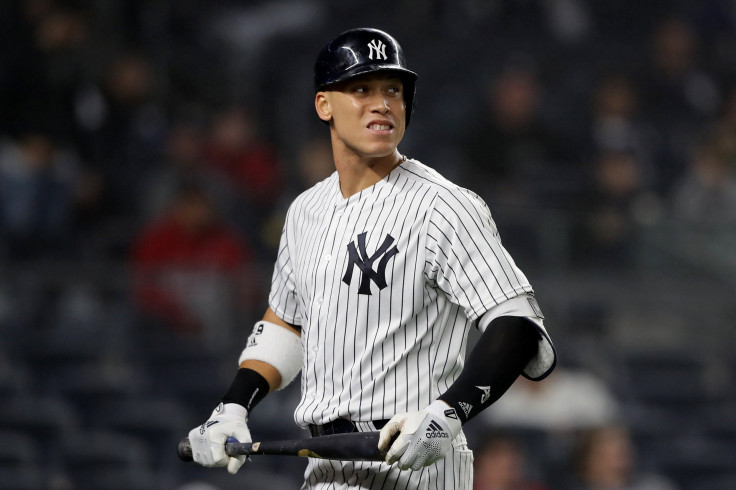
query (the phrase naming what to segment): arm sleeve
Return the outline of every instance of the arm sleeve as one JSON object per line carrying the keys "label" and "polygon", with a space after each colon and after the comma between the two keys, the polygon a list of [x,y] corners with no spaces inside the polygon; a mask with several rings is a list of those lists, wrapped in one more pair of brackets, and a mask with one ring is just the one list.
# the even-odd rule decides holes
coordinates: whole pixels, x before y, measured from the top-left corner
{"label": "arm sleeve", "polygon": [[468,358],[466,365],[458,378],[439,398],[454,408],[464,424],[501,397],[519,376],[537,350],[538,339],[541,334],[534,324],[522,317],[502,316],[493,320],[484,331]]}

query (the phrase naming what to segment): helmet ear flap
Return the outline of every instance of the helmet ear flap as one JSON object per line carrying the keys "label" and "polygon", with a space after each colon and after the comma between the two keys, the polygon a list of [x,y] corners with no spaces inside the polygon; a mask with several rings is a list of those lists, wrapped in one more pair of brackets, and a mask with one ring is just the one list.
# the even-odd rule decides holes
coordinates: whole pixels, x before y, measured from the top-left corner
{"label": "helmet ear flap", "polygon": [[370,73],[382,71],[391,72],[401,77],[404,83],[404,94],[406,109],[406,125],[408,125],[414,107],[415,85],[417,74],[407,68],[402,49],[398,42],[386,32],[371,28],[356,28],[344,32],[328,43],[320,52],[316,60],[314,70],[314,87],[315,93],[324,90],[330,86],[351,78]]}

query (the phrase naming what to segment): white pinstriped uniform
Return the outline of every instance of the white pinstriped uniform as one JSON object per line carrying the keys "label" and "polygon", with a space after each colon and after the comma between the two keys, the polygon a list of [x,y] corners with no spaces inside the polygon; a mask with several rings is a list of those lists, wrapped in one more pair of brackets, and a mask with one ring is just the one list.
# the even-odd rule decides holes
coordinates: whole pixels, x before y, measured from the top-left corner
{"label": "white pinstriped uniform", "polygon": [[[348,198],[342,198],[337,172],[300,195],[289,208],[274,272],[268,304],[284,321],[301,326],[304,361],[301,374],[302,397],[294,416],[300,426],[326,423],[341,417],[363,422],[390,418],[393,414],[424,409],[449,387],[462,370],[469,328],[487,311],[509,299],[533,292],[531,285],[503,247],[488,207],[477,195],[454,184],[416,160],[407,160],[376,184]],[[304,488],[422,488],[431,482],[439,488],[469,490],[472,486],[472,456],[461,433],[456,440],[454,453],[420,472],[400,471],[383,463],[345,463],[310,459]]]}

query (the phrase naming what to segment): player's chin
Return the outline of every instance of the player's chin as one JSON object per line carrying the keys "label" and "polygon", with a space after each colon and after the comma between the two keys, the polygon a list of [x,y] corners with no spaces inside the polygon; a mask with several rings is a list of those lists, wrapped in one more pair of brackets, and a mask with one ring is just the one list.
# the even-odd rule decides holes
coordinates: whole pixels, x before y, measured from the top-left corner
{"label": "player's chin", "polygon": [[385,137],[387,138],[379,138],[373,139],[365,145],[363,151],[366,156],[377,158],[388,156],[394,153],[401,139]]}

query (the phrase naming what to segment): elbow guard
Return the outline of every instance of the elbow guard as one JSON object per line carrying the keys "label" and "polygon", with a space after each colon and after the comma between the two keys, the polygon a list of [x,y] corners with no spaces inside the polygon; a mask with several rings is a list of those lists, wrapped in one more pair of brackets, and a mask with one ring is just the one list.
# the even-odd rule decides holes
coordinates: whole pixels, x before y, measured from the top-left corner
{"label": "elbow guard", "polygon": [[255,325],[252,333],[249,337],[247,343],[238,360],[239,364],[246,360],[258,360],[271,365],[280,373],[282,381],[280,385],[276,390],[281,390],[293,381],[301,369],[303,356],[300,336],[288,329],[273,323],[265,321],[260,321]]}

